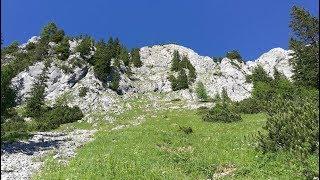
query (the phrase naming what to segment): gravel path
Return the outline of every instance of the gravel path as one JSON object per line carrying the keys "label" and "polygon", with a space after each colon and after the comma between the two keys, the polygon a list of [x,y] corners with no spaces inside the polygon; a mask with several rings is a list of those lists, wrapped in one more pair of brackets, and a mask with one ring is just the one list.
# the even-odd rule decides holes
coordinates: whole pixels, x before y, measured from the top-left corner
{"label": "gravel path", "polygon": [[75,150],[82,145],[87,142],[93,140],[92,136],[97,130],[76,130],[70,133],[56,132],[39,132],[35,133],[33,137],[27,141],[22,141],[11,143],[3,143],[1,146],[1,179],[8,179],[12,180],[29,179],[33,173],[39,171],[42,166],[44,162],[42,162],[45,156],[51,153],[55,153],[53,157],[63,163],[66,163],[70,158],[75,156]]}

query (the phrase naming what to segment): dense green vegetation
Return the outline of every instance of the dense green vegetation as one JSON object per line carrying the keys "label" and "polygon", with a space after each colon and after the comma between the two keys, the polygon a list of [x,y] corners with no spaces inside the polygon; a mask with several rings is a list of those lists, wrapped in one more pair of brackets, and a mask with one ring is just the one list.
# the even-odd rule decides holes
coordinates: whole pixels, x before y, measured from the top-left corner
{"label": "dense green vegetation", "polygon": [[209,97],[205,88],[205,87],[201,81],[199,83],[198,81],[196,88],[196,92],[198,99],[200,99],[201,101],[205,101],[204,102],[209,100]]}
{"label": "dense green vegetation", "polygon": [[294,51],[293,56],[294,75],[293,77],[297,85],[308,86],[316,88],[319,88],[319,17],[315,17],[305,10],[301,8],[294,6],[292,9],[290,26],[293,32],[294,36],[290,40],[290,46]]}
{"label": "dense green vegetation", "polygon": [[[169,77],[169,81],[171,82],[171,86],[173,91],[184,89],[188,89],[190,84],[191,84],[195,81],[196,77],[196,71],[194,67],[190,62],[186,56],[185,56],[181,59],[179,52],[176,49],[173,54],[173,60],[172,58],[171,68],[170,68],[173,73],[178,73],[177,78],[174,74],[170,74]],[[188,75],[186,74],[186,70],[188,71]]]}

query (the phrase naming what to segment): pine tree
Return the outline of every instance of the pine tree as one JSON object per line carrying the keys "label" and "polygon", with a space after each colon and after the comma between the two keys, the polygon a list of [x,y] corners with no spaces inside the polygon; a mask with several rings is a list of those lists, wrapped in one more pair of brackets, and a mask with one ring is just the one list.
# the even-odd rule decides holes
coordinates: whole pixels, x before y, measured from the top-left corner
{"label": "pine tree", "polygon": [[30,93],[30,97],[26,99],[26,106],[25,111],[26,109],[26,114],[30,117],[38,117],[42,115],[44,108],[43,110],[44,104],[44,97],[45,87],[42,81],[40,79],[36,81],[32,88]]}
{"label": "pine tree", "polygon": [[40,41],[45,43],[52,42],[58,43],[59,42],[62,40],[65,34],[63,30],[58,28],[56,24],[52,22],[51,22],[47,24],[43,29],[40,36],[42,36],[41,37]]}
{"label": "pine tree", "polygon": [[80,44],[76,47],[76,51],[79,52],[80,52],[81,57],[85,59],[87,59],[87,56],[91,54],[90,53],[92,48],[93,43],[92,39],[88,36],[87,36],[83,38]]}
{"label": "pine tree", "polygon": [[96,77],[103,82],[107,82],[108,78],[108,76],[111,72],[111,53],[112,52],[108,51],[107,46],[103,41],[101,41],[97,44],[96,49],[96,51],[93,57],[94,65],[94,72]]}
{"label": "pine tree", "polygon": [[131,54],[131,60],[134,66],[136,67],[140,67],[142,66],[142,62],[140,58],[140,50],[137,48],[133,48],[130,54]]}
{"label": "pine tree", "polygon": [[127,50],[124,46],[122,49],[121,47],[121,53],[120,51],[119,59],[123,61],[124,65],[128,67],[130,64],[130,58]]}
{"label": "pine tree", "polygon": [[299,85],[318,88],[319,82],[319,19],[313,16],[308,12],[301,8],[294,6],[292,9],[290,26],[294,34],[289,43],[291,48],[294,50],[292,62],[293,66],[293,71],[294,73],[293,78],[296,84]]}
{"label": "pine tree", "polygon": [[168,78],[171,83],[171,87],[173,91],[179,90],[177,88],[177,79],[174,77],[176,76],[170,75]]}
{"label": "pine tree", "polygon": [[70,46],[68,40],[68,38],[64,38],[58,46],[56,47],[56,51],[58,55],[58,58],[62,60],[66,60],[69,57],[70,53],[70,49],[69,51]]}
{"label": "pine tree", "polygon": [[197,84],[196,89],[196,93],[198,98],[202,101],[207,101],[208,99],[208,95],[206,90],[205,87],[201,81],[200,80]]}
{"label": "pine tree", "polygon": [[184,69],[181,69],[179,72],[179,74],[177,78],[177,88],[178,90],[183,89],[187,89],[189,87],[188,84],[188,78]]}
{"label": "pine tree", "polygon": [[110,84],[110,88],[115,91],[118,91],[120,78],[120,75],[118,71],[114,71],[112,74],[112,79]]}
{"label": "pine tree", "polygon": [[176,49],[173,54],[173,57],[171,65],[171,71],[173,71],[177,72],[181,69],[180,64],[180,60],[181,62],[179,53]]}

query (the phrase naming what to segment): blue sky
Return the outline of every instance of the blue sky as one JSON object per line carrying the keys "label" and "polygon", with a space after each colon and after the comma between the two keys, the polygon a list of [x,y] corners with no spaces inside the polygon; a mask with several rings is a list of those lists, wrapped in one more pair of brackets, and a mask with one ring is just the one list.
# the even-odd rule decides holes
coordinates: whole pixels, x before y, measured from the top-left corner
{"label": "blue sky", "polygon": [[128,48],[167,43],[176,43],[191,48],[201,55],[216,56],[222,56],[228,51],[234,49],[239,50],[243,57],[248,60],[255,59],[265,52],[275,47],[287,48],[290,31],[288,25],[290,18],[290,10],[293,5],[299,5],[310,11],[315,15],[319,12],[319,0],[219,0],[133,0],[38,0],[1,0],[1,31],[5,46],[16,40],[22,43],[26,42],[31,36],[38,35],[42,27],[52,20],[69,35],[89,34],[96,39],[102,38],[107,39],[111,36],[118,37]]}

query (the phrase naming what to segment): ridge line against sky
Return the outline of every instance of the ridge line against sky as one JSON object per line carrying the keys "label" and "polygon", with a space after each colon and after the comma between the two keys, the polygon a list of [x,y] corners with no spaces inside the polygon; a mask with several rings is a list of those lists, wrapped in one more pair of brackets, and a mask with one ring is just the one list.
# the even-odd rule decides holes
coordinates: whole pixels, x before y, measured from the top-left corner
{"label": "ridge line against sky", "polygon": [[28,1],[18,0],[1,0],[1,32],[3,40],[5,46],[16,40],[20,43],[24,43],[34,35],[39,35],[42,27],[52,20],[69,35],[88,34],[97,40],[101,38],[107,39],[111,36],[118,38],[129,48],[160,44],[175,43],[192,49],[200,55],[209,56],[224,56],[226,52],[235,49],[239,50],[245,60],[255,60],[263,53],[275,47],[287,48],[290,35],[289,23],[291,6],[296,5],[301,6],[317,16],[319,12],[319,0],[313,0],[269,0],[265,1],[247,0],[240,1],[234,0],[201,0],[197,1],[189,0],[163,0],[159,1],[143,0],[132,1],[128,0],[94,0],[90,1],[80,0],[70,0],[66,1],[60,0],[50,1],[32,0]]}

